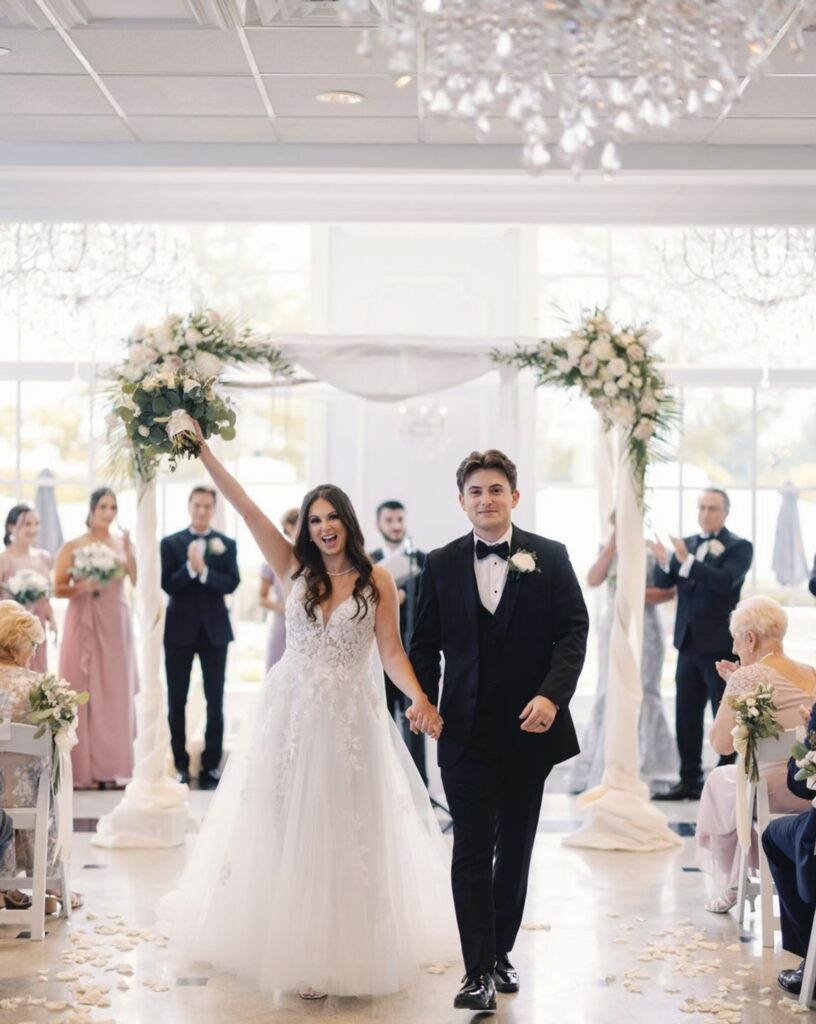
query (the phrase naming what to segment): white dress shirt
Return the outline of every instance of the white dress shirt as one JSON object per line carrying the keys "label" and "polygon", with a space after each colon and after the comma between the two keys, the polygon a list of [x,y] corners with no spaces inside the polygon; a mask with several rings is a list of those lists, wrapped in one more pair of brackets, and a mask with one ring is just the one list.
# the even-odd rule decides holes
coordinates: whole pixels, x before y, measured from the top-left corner
{"label": "white dress shirt", "polygon": [[512,525],[505,534],[496,541],[488,541],[481,537],[474,531],[474,568],[480,600],[482,604],[490,613],[494,614],[500,602],[507,578],[508,566],[508,561],[496,555],[488,555],[481,559],[476,558],[475,543],[479,540],[491,547],[504,542],[510,544],[512,537]]}
{"label": "white dress shirt", "polygon": [[[202,558],[205,555],[207,546],[207,538],[211,535],[212,531],[208,530],[203,533],[198,532],[191,527],[188,527],[189,532],[197,538],[197,542]],[[208,568],[205,564],[204,570],[200,573],[195,572],[188,558],[186,563],[186,567],[190,577],[195,579],[197,576],[202,584],[206,583],[208,572]]]}

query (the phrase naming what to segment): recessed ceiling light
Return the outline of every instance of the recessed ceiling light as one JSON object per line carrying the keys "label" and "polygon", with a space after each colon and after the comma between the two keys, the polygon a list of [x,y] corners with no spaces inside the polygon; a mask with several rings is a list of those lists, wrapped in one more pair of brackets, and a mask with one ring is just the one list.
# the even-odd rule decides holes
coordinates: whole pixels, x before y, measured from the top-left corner
{"label": "recessed ceiling light", "polygon": [[395,87],[399,88],[403,88],[410,84],[413,79],[413,76],[408,74],[403,74],[396,78],[394,82]]}
{"label": "recessed ceiling light", "polygon": [[8,55],[12,52],[10,48],[2,46],[0,46],[0,57]]}
{"label": "recessed ceiling light", "polygon": [[362,94],[355,92],[343,90],[330,90],[316,94],[316,99],[321,102],[333,104],[345,104],[349,105],[363,102],[364,98]]}

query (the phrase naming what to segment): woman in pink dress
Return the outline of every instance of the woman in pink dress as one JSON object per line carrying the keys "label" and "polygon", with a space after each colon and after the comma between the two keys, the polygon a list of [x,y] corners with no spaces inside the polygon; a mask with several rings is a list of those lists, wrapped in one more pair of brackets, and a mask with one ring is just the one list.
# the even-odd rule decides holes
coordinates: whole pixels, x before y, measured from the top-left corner
{"label": "woman in pink dress", "polygon": [[[721,755],[734,753],[732,730],[736,723],[734,711],[728,704],[727,697],[744,697],[754,692],[760,683],[773,686],[777,721],[782,729],[792,729],[801,724],[800,706],[811,704],[816,696],[816,669],[786,657],[783,642],[787,627],[787,616],[781,605],[769,598],[755,597],[740,602],[732,613],[730,624],[734,651],[740,662],[717,662],[717,669],[726,682],[725,692],[710,733],[711,746]],[[696,830],[697,864],[712,876],[719,894],[704,907],[712,913],[727,913],[737,902],[740,850],[737,837],[736,808],[737,765],[727,765],[713,769],[706,780],[701,797]],[[791,793],[787,787],[787,764],[786,760],[759,764],[759,769],[768,786],[771,813],[797,813],[810,808],[810,804]],[[757,866],[756,837],[752,839],[751,864]]]}
{"label": "woman in pink dress", "polygon": [[[117,514],[116,495],[109,488],[100,488],[91,494],[86,533],[66,543],[56,556],[55,595],[69,599],[60,654],[59,674],[77,691],[89,691],[90,701],[78,710],[78,743],[72,754],[75,789],[114,786],[132,775],[135,728],[134,698],[137,686],[130,607],[124,591],[125,576],[136,584],[136,566],[133,548],[127,531],[116,537],[109,530]],[[97,578],[81,578],[79,563],[86,561],[90,545],[101,545],[109,550],[97,549],[106,559],[113,555],[116,577],[105,582]]]}
{"label": "woman in pink dress", "polygon": [[[51,555],[46,551],[35,547],[39,533],[39,515],[32,504],[25,502],[14,505],[6,517],[3,541],[6,550],[0,551],[0,586],[23,570],[35,572],[44,578],[51,586]],[[57,629],[53,610],[47,595],[23,607],[40,619],[45,634],[47,626],[51,630],[52,639],[56,640]],[[31,661],[30,670],[44,674],[48,669],[46,643],[44,639]],[[14,596],[4,591],[0,597]]]}

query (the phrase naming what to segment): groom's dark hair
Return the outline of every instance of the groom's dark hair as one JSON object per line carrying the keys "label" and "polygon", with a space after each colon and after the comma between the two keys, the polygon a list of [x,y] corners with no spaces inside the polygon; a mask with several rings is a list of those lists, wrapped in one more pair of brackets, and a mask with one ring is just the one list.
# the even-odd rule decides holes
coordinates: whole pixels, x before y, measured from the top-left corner
{"label": "groom's dark hair", "polygon": [[456,473],[456,479],[459,493],[463,495],[466,482],[471,475],[479,470],[488,469],[498,470],[505,475],[512,491],[517,489],[517,469],[514,463],[502,452],[496,449],[489,449],[483,452],[473,451],[460,463]]}

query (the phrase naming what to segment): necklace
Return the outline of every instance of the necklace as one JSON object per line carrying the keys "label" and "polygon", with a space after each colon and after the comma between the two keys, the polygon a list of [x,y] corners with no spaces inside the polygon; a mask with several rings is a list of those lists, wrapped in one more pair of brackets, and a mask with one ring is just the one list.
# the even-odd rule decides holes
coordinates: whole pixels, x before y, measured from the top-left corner
{"label": "necklace", "polygon": [[334,577],[344,576],[354,571],[354,565],[345,570],[338,572],[331,572],[326,569],[327,575]]}

